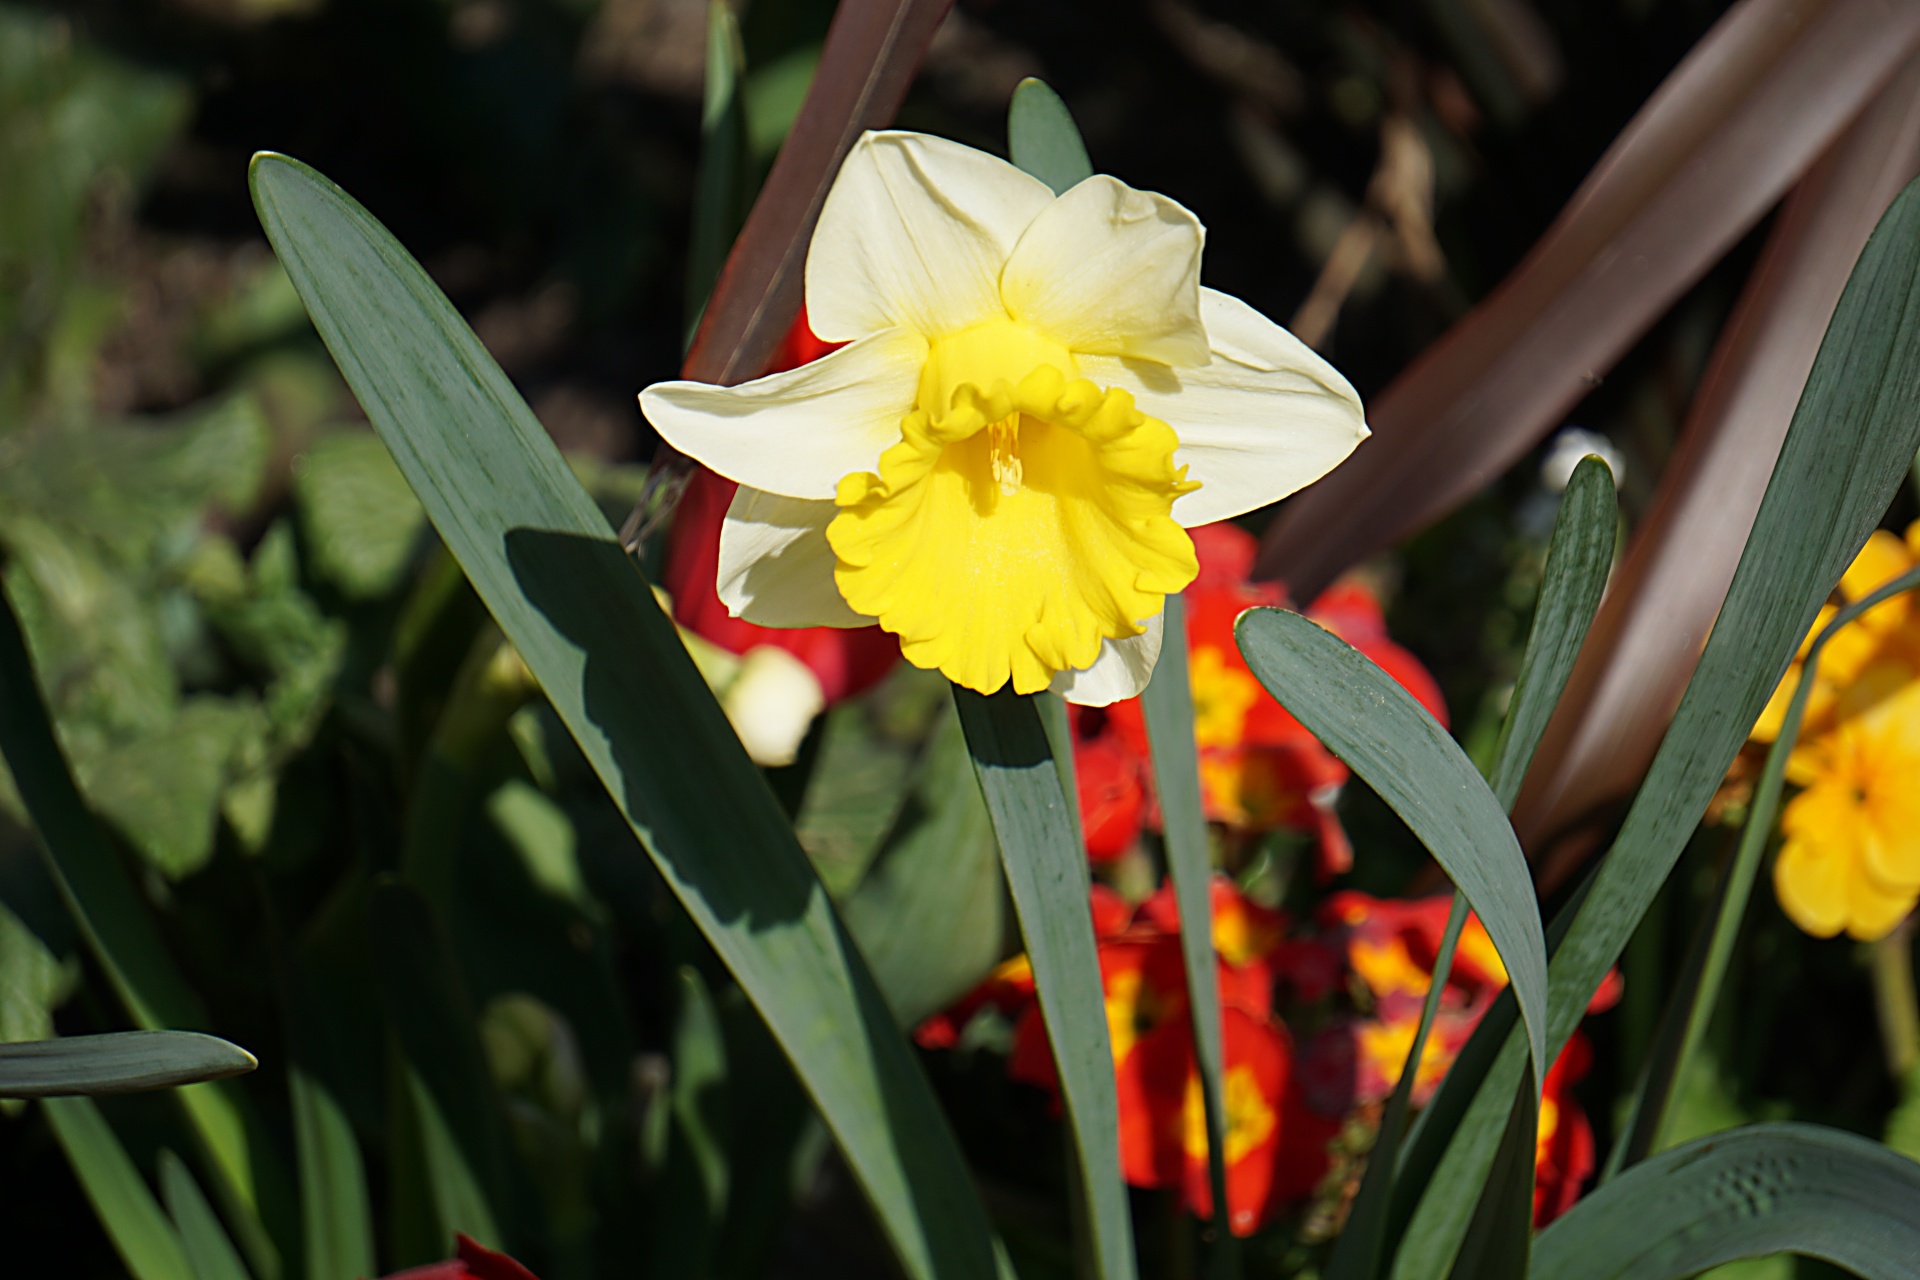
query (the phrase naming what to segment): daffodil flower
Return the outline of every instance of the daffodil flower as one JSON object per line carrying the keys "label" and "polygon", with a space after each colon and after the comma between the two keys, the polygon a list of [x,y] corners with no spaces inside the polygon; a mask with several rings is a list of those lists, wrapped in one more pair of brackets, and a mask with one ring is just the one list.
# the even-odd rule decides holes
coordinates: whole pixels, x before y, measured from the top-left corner
{"label": "daffodil flower", "polygon": [[1199,285],[1203,227],[1175,202],[1096,175],[1060,195],[1000,158],[914,132],[865,134],[851,152],[826,200],[805,264],[805,298],[814,332],[845,347],[800,368],[729,388],[686,382],[658,383],[641,394],[642,410],[668,443],[740,485],[722,533],[717,591],[735,615],[772,627],[879,625],[898,636],[907,659],[980,692],[1054,690],[1096,706],[1140,692],[1158,655],[1163,598],[1194,579],[1197,560],[1185,527],[1226,519],[1283,498],[1340,463],[1367,433],[1358,396],[1330,365],[1243,302]]}

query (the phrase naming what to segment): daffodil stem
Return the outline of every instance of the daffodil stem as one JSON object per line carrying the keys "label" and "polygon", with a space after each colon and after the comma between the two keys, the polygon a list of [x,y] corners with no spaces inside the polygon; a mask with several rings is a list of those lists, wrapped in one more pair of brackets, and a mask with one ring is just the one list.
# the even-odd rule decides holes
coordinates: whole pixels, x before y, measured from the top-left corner
{"label": "daffodil stem", "polygon": [[1911,914],[1889,934],[1871,945],[1870,969],[1877,1013],[1888,1069],[1894,1080],[1903,1079],[1920,1056],[1920,996],[1916,992],[1912,945],[1915,922]]}
{"label": "daffodil stem", "polygon": [[1090,911],[1088,866],[1035,697],[1016,694],[1010,687],[986,696],[956,685],[955,702],[996,837],[1057,1068],[1071,1142],[1084,1183],[1091,1250],[1100,1280],[1135,1280],[1137,1272],[1128,1200],[1121,1178],[1114,1065],[1097,950]]}
{"label": "daffodil stem", "polygon": [[1238,1242],[1232,1231],[1225,1156],[1226,1116],[1222,1088],[1224,1063],[1223,1028],[1211,918],[1212,867],[1196,750],[1184,599],[1174,594],[1165,601],[1161,655],[1142,700],[1162,815],[1168,866],[1176,896],[1194,1042],[1208,1141],[1209,1180],[1216,1224],[1208,1268],[1209,1280],[1238,1280],[1242,1273]]}

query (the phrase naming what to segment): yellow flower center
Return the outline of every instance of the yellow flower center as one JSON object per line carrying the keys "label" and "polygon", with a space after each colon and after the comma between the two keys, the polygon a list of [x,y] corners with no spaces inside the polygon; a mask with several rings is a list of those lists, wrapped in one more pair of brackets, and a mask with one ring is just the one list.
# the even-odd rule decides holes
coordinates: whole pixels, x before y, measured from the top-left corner
{"label": "yellow flower center", "polygon": [[1234,747],[1241,741],[1247,715],[1261,695],[1261,689],[1248,670],[1230,661],[1216,646],[1204,645],[1193,648],[1191,660],[1191,677],[1196,745],[1203,749]]}
{"label": "yellow flower center", "polygon": [[[1279,1120],[1273,1101],[1267,1097],[1252,1066],[1240,1065],[1226,1069],[1223,1081],[1225,1142],[1224,1161],[1231,1168],[1273,1136]],[[1197,1074],[1189,1077],[1183,1112],[1183,1144],[1189,1157],[1196,1160],[1206,1159],[1208,1140],[1200,1081]]]}
{"label": "yellow flower center", "polygon": [[1111,1050],[1116,1067],[1123,1063],[1141,1036],[1152,1030],[1169,1016],[1177,1006],[1177,998],[1169,998],[1154,988],[1138,970],[1130,970],[1111,975],[1106,982],[1104,1005],[1109,1027]]}
{"label": "yellow flower center", "polygon": [[881,454],[878,473],[852,473],[841,480],[827,537],[836,557],[835,583],[850,605],[900,636],[906,658],[984,694],[1011,682],[1019,694],[1044,690],[1057,672],[1086,668],[1098,657],[1102,641],[1139,636],[1165,600],[1198,574],[1192,543],[1170,514],[1174,499],[1197,488],[1171,460],[1179,440],[1167,424],[1137,411],[1130,393],[1080,379],[1070,351],[1012,321],[996,321],[935,341],[923,369],[916,406],[902,423],[902,440]]}
{"label": "yellow flower center", "polygon": [[[1358,1035],[1360,1057],[1374,1068],[1388,1091],[1397,1086],[1417,1032],[1418,1018],[1407,1018],[1389,1022],[1369,1021],[1361,1024]],[[1415,1086],[1416,1100],[1424,1099],[1445,1074],[1454,1057],[1442,1043],[1436,1029],[1432,1029],[1422,1048],[1421,1059],[1416,1069]]]}

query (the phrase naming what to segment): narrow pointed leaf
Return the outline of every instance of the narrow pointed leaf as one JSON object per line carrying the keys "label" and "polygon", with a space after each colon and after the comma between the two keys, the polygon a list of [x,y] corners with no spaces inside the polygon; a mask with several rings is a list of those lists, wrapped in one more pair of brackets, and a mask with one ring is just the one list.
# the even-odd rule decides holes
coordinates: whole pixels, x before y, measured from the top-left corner
{"label": "narrow pointed leaf", "polygon": [[1719,611],[1819,345],[1855,261],[1876,221],[1920,165],[1920,59],[1911,59],[1787,197],[1740,300],[1721,334],[1646,517],[1636,528],[1514,811],[1515,826],[1530,854],[1549,855],[1539,878],[1548,891],[1570,874],[1572,860],[1550,856],[1556,835],[1606,804],[1626,797],[1647,768]]}
{"label": "narrow pointed leaf", "polygon": [[136,1031],[61,1038],[49,1041],[0,1043],[0,1097],[41,1097],[130,1093],[227,1078],[251,1072],[259,1066],[253,1055],[228,1041],[196,1032]]}
{"label": "narrow pointed leaf", "polygon": [[196,1280],[251,1280],[238,1252],[185,1164],[171,1150],[161,1149],[157,1163],[162,1200],[177,1229],[183,1248]]}
{"label": "narrow pointed leaf", "polygon": [[1754,1125],[1695,1140],[1643,1162],[1583,1199],[1539,1235],[1534,1252],[1536,1274],[1560,1280],[1678,1280],[1728,1262],[1789,1252],[1822,1259],[1870,1280],[1905,1280],[1920,1257],[1920,1164],[1865,1138],[1817,1126],[1783,1123]]}
{"label": "narrow pointed leaf", "polygon": [[996,1270],[991,1232],[963,1160],[930,1088],[764,780],[751,764],[643,578],[513,387],[423,271],[370,215],[315,172],[284,157],[261,155],[251,173],[262,222],[326,343],[444,540],[579,744],[664,878],[732,971],[786,1050],[911,1276],[987,1276]]}
{"label": "narrow pointed leaf", "polygon": [[1449,1276],[1451,1280],[1521,1280],[1528,1275],[1532,1227],[1537,1139],[1540,1111],[1539,1094],[1531,1079],[1524,1079],[1516,1093],[1493,1161]]}
{"label": "narrow pointed leaf", "polygon": [[1454,740],[1406,690],[1357,650],[1301,615],[1278,609],[1252,609],[1241,615],[1234,630],[1247,664],[1269,692],[1396,811],[1447,872],[1482,920],[1508,971],[1526,1021],[1538,1078],[1545,1076],[1546,952],[1530,874],[1499,802]]}
{"label": "narrow pointed leaf", "polygon": [[[1499,803],[1510,808],[1553,708],[1561,694],[1606,586],[1618,520],[1611,474],[1598,458],[1588,457],[1576,466],[1565,493],[1549,546],[1538,604],[1491,772],[1492,789]],[[1421,1018],[1394,1090],[1389,1098],[1362,1183],[1327,1268],[1327,1280],[1363,1280],[1374,1275],[1384,1252],[1386,1215],[1414,1085],[1466,917],[1466,900],[1456,893],[1436,959]]]}
{"label": "narrow pointed leaf", "polygon": [[1046,183],[1058,195],[1092,175],[1093,169],[1083,141],[1069,111],[1054,90],[1039,79],[1027,78],[1016,87],[1010,106],[1008,131],[1011,159],[1015,165]]}
{"label": "narrow pointed leaf", "polygon": [[1002,863],[1034,975],[1085,1190],[1097,1274],[1104,1280],[1130,1280],[1136,1273],[1128,1202],[1120,1171],[1114,1067],[1100,967],[1090,911],[1087,860],[1069,813],[1048,740],[1032,696],[1016,695],[1010,687],[988,697],[956,686],[954,698],[1000,847]]}
{"label": "narrow pointed leaf", "polygon": [[732,6],[721,0],[709,0],[700,165],[693,203],[693,224],[688,253],[687,310],[690,325],[702,313],[723,261],[740,228],[746,206],[751,158],[748,142],[744,88],[746,67],[739,21]]}
{"label": "narrow pointed leaf", "polygon": [[[1556,943],[1550,975],[1549,1049],[1558,1053],[1671,870],[1720,782],[1825,599],[1899,489],[1920,441],[1920,187],[1910,183],[1875,229],[1840,300],[1803,394],[1723,608],[1671,727],[1611,850],[1550,931]],[[1406,1199],[1396,1196],[1396,1222],[1408,1222],[1393,1274],[1401,1280],[1444,1274],[1472,1209],[1461,1189],[1478,1187],[1493,1156],[1524,1053],[1514,1031],[1514,1006],[1503,995],[1484,1018],[1411,1136],[1403,1177]]]}
{"label": "narrow pointed leaf", "polygon": [[477,1017],[438,917],[419,891],[398,882],[378,884],[369,899],[368,922],[380,999],[405,1066],[406,1077],[418,1114],[429,1182],[437,1205],[456,1214],[442,1214],[442,1232],[463,1231],[490,1248],[506,1248],[501,1220],[511,1222],[514,1203],[508,1189],[507,1148],[501,1109],[478,1034]]}
{"label": "narrow pointed leaf", "polygon": [[305,1238],[306,1280],[355,1280],[375,1273],[370,1203],[358,1144],[343,1109],[324,1084],[296,1064],[289,1073],[303,1229]]}
{"label": "narrow pointed leaf", "polygon": [[1535,618],[1500,736],[1490,783],[1503,807],[1513,811],[1535,755],[1575,666],[1608,584],[1618,526],[1614,480],[1605,463],[1593,455],[1578,463],[1568,484],[1549,547]]}
{"label": "narrow pointed leaf", "polygon": [[134,1280],[197,1280],[177,1232],[96,1105],[88,1098],[47,1098],[41,1106],[87,1198]]}
{"label": "narrow pointed leaf", "polygon": [[1868,0],[1747,0],[1732,7],[1644,105],[1529,255],[1479,306],[1426,351],[1368,406],[1375,438],[1342,467],[1294,500],[1268,530],[1259,563],[1262,574],[1287,581],[1297,598],[1310,599],[1342,570],[1430,524],[1501,473],[1566,413],[1662,313],[1761,217],[1852,119],[1920,39],[1920,8]]}

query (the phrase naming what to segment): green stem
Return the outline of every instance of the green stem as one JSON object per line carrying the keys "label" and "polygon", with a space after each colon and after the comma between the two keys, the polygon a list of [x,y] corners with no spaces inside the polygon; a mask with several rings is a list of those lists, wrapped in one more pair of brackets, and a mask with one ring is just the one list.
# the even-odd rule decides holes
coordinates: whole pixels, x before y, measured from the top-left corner
{"label": "green stem", "polygon": [[1876,1009],[1889,1071],[1895,1080],[1903,1080],[1920,1055],[1920,997],[1916,993],[1912,948],[1916,920],[1910,915],[1889,934],[1872,945],[1870,967]]}
{"label": "green stem", "polygon": [[1135,1280],[1137,1271],[1128,1201],[1120,1171],[1116,1082],[1097,948],[1090,915],[1088,866],[1035,699],[1005,688],[989,697],[955,686],[955,702],[999,845],[1003,869],[1034,975],[1039,1003],[1057,1067],[1063,1104],[1084,1183],[1091,1240],[1101,1280]]}
{"label": "green stem", "polygon": [[1208,1139],[1208,1165],[1216,1228],[1208,1264],[1211,1280],[1238,1280],[1241,1272],[1238,1242],[1232,1231],[1225,1160],[1226,1117],[1223,1094],[1223,1024],[1219,1000],[1211,916],[1212,869],[1197,761],[1183,598],[1175,594],[1165,600],[1161,656],[1142,699],[1162,813],[1166,856],[1176,896],[1194,1045]]}

